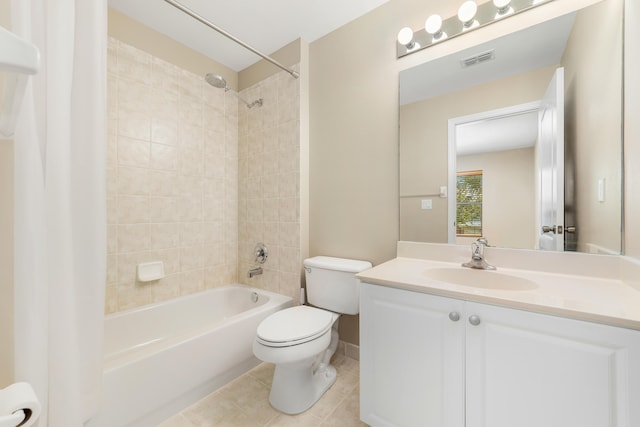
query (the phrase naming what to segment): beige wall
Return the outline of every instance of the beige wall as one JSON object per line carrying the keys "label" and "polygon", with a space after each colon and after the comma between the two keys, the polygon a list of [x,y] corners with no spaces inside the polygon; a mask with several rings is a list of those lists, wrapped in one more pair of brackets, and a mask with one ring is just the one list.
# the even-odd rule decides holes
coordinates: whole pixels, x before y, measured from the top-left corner
{"label": "beige wall", "polygon": [[[424,25],[424,19],[433,12],[452,17],[456,13],[457,3],[434,0],[392,0],[377,9],[310,44],[310,253],[365,259],[377,264],[394,257],[399,234],[398,219],[398,72],[419,63],[455,52],[590,4],[593,0],[558,0],[455,39],[398,60],[395,56],[395,41],[398,30],[406,25],[416,29]],[[358,343],[357,321],[343,320],[341,335],[346,341]]]}
{"label": "beige wall", "polygon": [[398,30],[404,26],[420,28],[428,14],[437,12],[446,16],[454,15],[457,5],[431,0],[393,0],[311,44],[311,88],[310,167],[311,253],[369,259],[376,264],[393,257],[398,236],[398,72],[419,63],[455,52],[590,4],[595,1],[558,0],[463,36],[398,60],[395,56],[395,41]]}
{"label": "beige wall", "polygon": [[[278,67],[265,60],[260,60],[238,73],[238,90],[243,90],[248,88],[281,71]],[[268,55],[285,67],[299,72],[298,68],[301,61],[302,49],[308,49],[308,45],[300,39],[292,42],[275,52]]]}
{"label": "beige wall", "polygon": [[[543,96],[556,67],[550,66],[497,81],[491,82],[406,105],[400,108],[400,218],[400,240],[446,243],[448,239],[447,232],[447,198],[432,197],[433,210],[422,210],[420,206],[421,195],[437,194],[440,186],[448,186],[448,119],[540,100]],[[499,232],[498,240],[508,243],[505,247],[532,248],[529,234],[523,243],[527,246],[511,246],[517,242]],[[486,234],[492,244],[501,245],[496,239],[490,226]],[[490,207],[490,201],[485,199],[485,206]],[[536,211],[532,207],[531,216]],[[499,201],[497,206],[504,206]],[[532,186],[534,178],[530,177]]]}
{"label": "beige wall", "polygon": [[[483,235],[488,238],[491,245],[509,248],[534,249],[537,244],[537,234],[535,212],[536,207],[534,198],[536,181],[534,148],[527,148],[487,153],[457,157],[457,171],[483,170],[483,206],[482,219]],[[457,238],[455,242],[469,244],[476,238]]]}
{"label": "beige wall", "polygon": [[627,255],[640,259],[640,161],[640,120],[637,119],[640,115],[640,80],[640,28],[633,24],[640,21],[640,2],[633,0],[627,0],[625,4],[626,23],[625,29],[625,136],[625,251]]}
{"label": "beige wall", "polygon": [[[577,226],[578,251],[588,252],[594,247],[619,254],[621,247],[620,235],[622,215],[620,202],[622,198],[621,149],[619,142],[621,138],[622,96],[620,89],[622,85],[622,24],[620,19],[623,0],[609,0],[578,13],[561,63],[565,68],[565,143],[568,161],[575,166],[575,179],[565,184],[574,186],[575,201],[567,199],[567,211],[570,216],[575,211],[575,221],[565,224]],[[605,202],[598,202],[598,182],[603,178],[605,182]]]}
{"label": "beige wall", "polygon": [[[0,138],[0,388],[4,388],[13,382],[13,363],[14,359],[13,352],[13,272],[13,141]],[[10,29],[10,0],[0,0],[0,26]]]}

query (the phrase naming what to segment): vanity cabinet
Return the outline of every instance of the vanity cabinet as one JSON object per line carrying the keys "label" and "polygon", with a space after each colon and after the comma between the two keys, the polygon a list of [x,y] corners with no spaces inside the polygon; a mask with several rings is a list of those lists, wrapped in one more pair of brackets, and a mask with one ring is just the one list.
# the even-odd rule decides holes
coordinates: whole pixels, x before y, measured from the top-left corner
{"label": "vanity cabinet", "polygon": [[640,331],[615,327],[382,286],[363,283],[361,289],[360,328],[361,419],[372,426],[473,427],[640,427]]}

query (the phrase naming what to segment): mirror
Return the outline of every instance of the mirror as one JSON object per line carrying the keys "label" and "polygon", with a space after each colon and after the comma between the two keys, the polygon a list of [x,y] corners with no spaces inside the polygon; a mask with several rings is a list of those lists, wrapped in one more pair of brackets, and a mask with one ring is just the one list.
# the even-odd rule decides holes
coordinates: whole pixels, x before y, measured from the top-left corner
{"label": "mirror", "polygon": [[400,240],[466,244],[481,236],[486,237],[492,245],[511,248],[561,250],[611,254],[621,254],[622,242],[622,41],[623,0],[606,0],[568,14],[457,53],[400,72]]}

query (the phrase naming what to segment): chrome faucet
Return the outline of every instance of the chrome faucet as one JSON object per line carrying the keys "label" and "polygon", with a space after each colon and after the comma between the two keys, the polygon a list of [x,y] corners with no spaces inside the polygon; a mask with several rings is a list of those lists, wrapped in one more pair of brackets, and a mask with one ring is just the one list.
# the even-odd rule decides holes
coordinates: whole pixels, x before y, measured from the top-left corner
{"label": "chrome faucet", "polygon": [[248,278],[253,278],[254,276],[263,274],[263,270],[262,267],[254,267],[256,268],[249,269],[247,275]]}
{"label": "chrome faucet", "polygon": [[495,270],[497,268],[487,263],[484,257],[484,248],[489,246],[488,242],[486,238],[480,238],[471,244],[472,250],[472,257],[470,261],[461,265],[465,267],[477,269],[491,270]]}

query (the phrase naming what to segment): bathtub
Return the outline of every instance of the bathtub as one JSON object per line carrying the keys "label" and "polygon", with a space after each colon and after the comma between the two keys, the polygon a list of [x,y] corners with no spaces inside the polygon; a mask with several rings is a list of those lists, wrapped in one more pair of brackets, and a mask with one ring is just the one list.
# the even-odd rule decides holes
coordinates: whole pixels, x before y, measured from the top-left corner
{"label": "bathtub", "polygon": [[258,324],[270,314],[292,305],[292,298],[242,285],[230,285],[105,317],[105,353],[103,377],[102,404],[99,413],[86,423],[86,427],[154,426],[215,390],[260,363],[252,354],[252,344]]}

